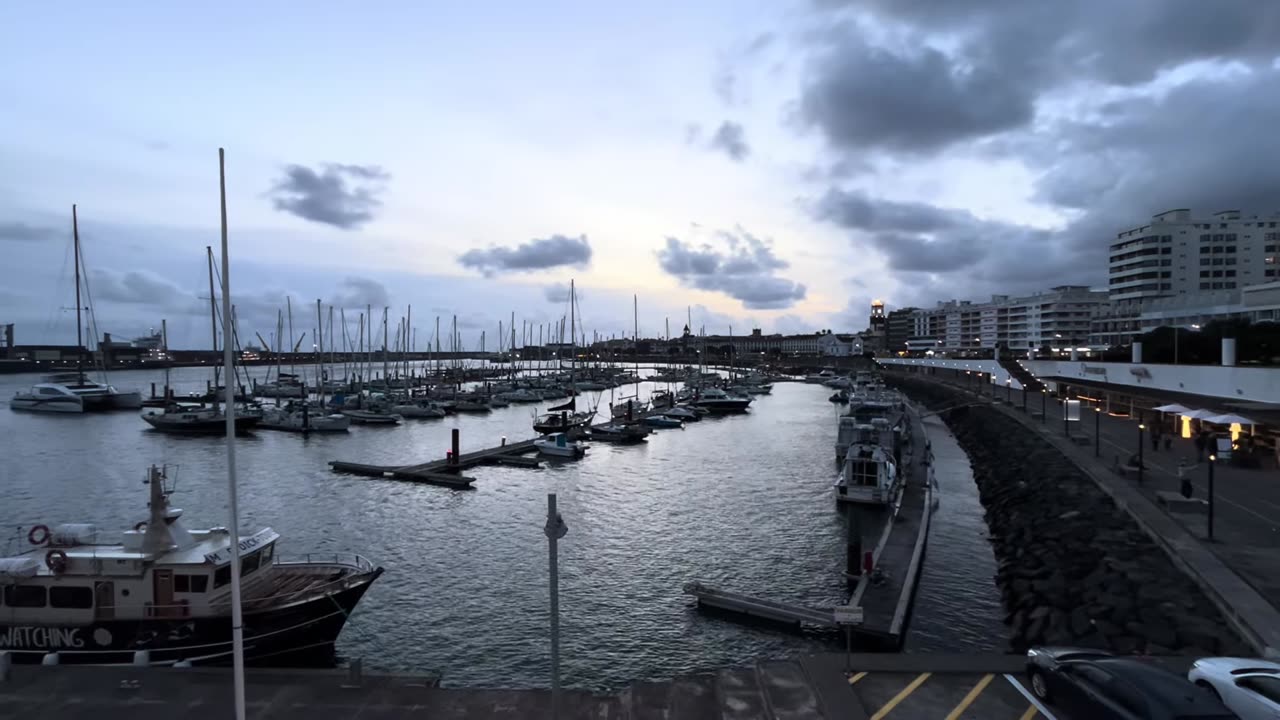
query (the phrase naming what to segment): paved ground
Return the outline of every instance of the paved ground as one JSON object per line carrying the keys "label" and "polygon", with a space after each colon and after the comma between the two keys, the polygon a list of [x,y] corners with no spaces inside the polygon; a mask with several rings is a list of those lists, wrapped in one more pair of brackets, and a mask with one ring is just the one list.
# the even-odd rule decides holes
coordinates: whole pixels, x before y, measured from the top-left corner
{"label": "paved ground", "polygon": [[[976,655],[822,654],[792,660],[764,661],[748,666],[686,676],[667,682],[640,682],[616,695],[566,692],[560,717],[605,720],[837,720],[1027,720],[1034,717],[1073,719],[1033,702],[1022,681],[1022,656]],[[231,678],[226,670],[25,666],[13,668],[9,680],[0,682],[0,717],[89,718],[96,720],[223,720],[231,715]],[[453,689],[436,687],[435,679],[397,676],[367,676],[356,686],[342,673],[303,671],[250,672],[247,690],[247,716],[252,719],[311,720],[316,717],[373,719],[424,718],[550,718],[550,694],[547,690]]]}

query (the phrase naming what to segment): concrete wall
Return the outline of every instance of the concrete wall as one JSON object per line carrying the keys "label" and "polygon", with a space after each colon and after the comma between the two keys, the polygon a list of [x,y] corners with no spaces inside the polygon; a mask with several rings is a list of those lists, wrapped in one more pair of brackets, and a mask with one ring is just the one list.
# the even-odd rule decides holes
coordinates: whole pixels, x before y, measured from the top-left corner
{"label": "concrete wall", "polygon": [[[1055,379],[1099,382],[1156,392],[1188,393],[1241,401],[1280,403],[1280,368],[1251,368],[1193,365],[1141,364],[1055,360],[1022,360],[1021,364],[1035,376],[1050,381]],[[1006,372],[994,360],[935,359],[927,358],[877,358],[878,363],[996,372],[997,383],[1004,384]]]}
{"label": "concrete wall", "polygon": [[877,363],[888,365],[908,365],[943,368],[953,370],[967,371],[993,374],[995,383],[1003,388],[1009,380],[1014,389],[1022,390],[1022,386],[1016,377],[1012,377],[996,360],[911,358],[876,358]]}

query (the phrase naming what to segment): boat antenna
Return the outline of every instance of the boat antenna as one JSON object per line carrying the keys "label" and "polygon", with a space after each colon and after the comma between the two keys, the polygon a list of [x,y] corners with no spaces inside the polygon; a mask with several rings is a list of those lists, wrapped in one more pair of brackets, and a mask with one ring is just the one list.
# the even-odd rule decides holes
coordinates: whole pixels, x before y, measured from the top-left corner
{"label": "boat antenna", "polygon": [[[235,427],[234,382],[228,381],[225,386],[225,410],[229,512],[230,566],[235,716],[237,720],[246,720],[243,627],[241,600],[239,534],[235,452]],[[230,275],[227,232],[227,217],[224,158],[224,149],[219,147],[219,175],[221,226],[223,329],[223,361],[227,378],[233,377],[233,347],[225,339],[231,337]]]}

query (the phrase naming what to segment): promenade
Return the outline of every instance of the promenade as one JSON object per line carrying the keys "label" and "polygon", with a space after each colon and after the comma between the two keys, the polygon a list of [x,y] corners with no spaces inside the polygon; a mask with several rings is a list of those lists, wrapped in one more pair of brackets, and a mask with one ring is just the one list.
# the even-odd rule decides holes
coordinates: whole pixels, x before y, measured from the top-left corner
{"label": "promenade", "polygon": [[[1038,392],[1027,393],[1025,401],[1021,390],[975,382],[972,376],[942,372],[912,375],[960,388],[976,401],[991,402],[1035,429],[1079,466],[1136,519],[1201,586],[1250,641],[1274,653],[1280,650],[1280,537],[1280,472],[1268,457],[1259,468],[1240,468],[1219,460],[1214,466],[1213,537],[1209,538],[1208,513],[1171,511],[1161,504],[1159,493],[1179,493],[1178,463],[1185,460],[1195,499],[1208,500],[1208,460],[1197,463],[1197,450],[1193,440],[1174,436],[1166,450],[1163,439],[1154,450],[1148,430],[1140,430],[1138,419],[1099,413],[1082,400],[1081,421],[1064,423],[1063,400]],[[1117,474],[1116,465],[1124,466],[1138,450],[1141,441],[1144,470],[1140,484],[1134,473]]]}

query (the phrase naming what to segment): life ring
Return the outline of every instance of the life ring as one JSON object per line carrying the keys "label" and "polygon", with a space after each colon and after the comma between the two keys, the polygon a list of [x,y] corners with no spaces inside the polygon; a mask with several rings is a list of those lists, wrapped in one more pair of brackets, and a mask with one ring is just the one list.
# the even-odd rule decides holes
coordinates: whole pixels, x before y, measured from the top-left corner
{"label": "life ring", "polygon": [[145,530],[148,525],[147,521],[141,521],[134,525],[133,529],[137,532],[141,532]]}
{"label": "life ring", "polygon": [[68,557],[66,553],[58,548],[47,552],[45,559],[46,563],[50,570],[59,575],[67,569]]}
{"label": "life ring", "polygon": [[28,538],[30,543],[37,546],[46,544],[49,540],[51,536],[48,526],[44,525],[36,525],[29,530]]}

